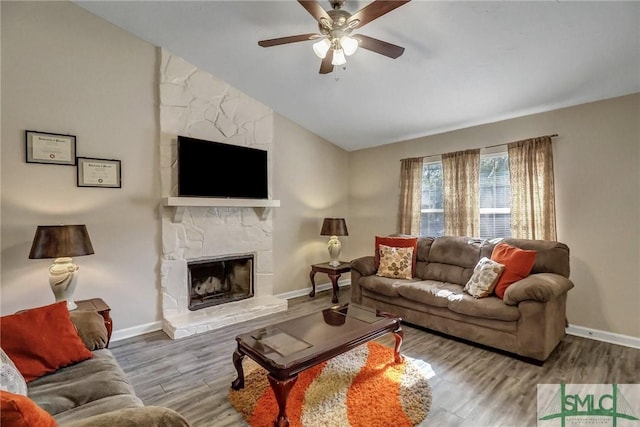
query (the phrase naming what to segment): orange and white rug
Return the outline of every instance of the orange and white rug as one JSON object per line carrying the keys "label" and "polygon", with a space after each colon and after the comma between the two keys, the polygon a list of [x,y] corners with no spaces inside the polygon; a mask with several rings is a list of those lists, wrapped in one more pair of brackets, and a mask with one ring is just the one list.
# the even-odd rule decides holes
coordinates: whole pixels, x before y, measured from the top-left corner
{"label": "orange and white rug", "polygon": [[[431,404],[431,392],[427,379],[434,374],[427,363],[406,357],[403,363],[397,364],[393,362],[393,349],[373,341],[302,372],[290,393],[287,403],[287,414],[291,427],[373,427],[377,426],[412,427],[420,424],[426,417]],[[267,372],[252,361],[245,359],[245,388],[237,391],[230,389],[229,396],[231,402],[236,409],[252,427],[272,426],[278,412],[275,398],[267,379]]]}

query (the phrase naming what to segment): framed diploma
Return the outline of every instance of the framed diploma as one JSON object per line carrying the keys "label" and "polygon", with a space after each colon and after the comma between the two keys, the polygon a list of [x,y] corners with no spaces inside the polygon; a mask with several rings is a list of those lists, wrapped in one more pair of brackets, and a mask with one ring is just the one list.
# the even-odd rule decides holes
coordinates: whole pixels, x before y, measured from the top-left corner
{"label": "framed diploma", "polygon": [[65,135],[40,132],[25,130],[26,142],[26,162],[31,163],[37,163],[67,165],[72,166],[76,164],[76,137],[72,135]]}
{"label": "framed diploma", "polygon": [[77,187],[93,187],[116,188],[121,188],[121,160],[98,159],[94,158],[77,157]]}

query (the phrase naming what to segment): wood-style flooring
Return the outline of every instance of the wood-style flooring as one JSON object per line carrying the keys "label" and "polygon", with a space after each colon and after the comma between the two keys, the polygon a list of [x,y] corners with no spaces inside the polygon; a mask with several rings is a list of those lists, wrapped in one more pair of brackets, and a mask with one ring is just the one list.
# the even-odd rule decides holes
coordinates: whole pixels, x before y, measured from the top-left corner
{"label": "wood-style flooring", "polygon": [[[454,426],[474,427],[495,426],[536,426],[536,384],[581,383],[640,383],[640,350],[567,335],[543,366],[537,366],[504,354],[437,335],[405,324],[402,353],[411,357],[421,359],[430,364],[435,374],[430,380],[432,391],[432,404],[426,425],[439,427]],[[290,300],[288,311],[231,326],[222,330],[209,332],[178,340],[172,340],[160,331],[112,343],[111,348],[135,388],[136,392],[146,405],[169,406],[184,415],[194,427],[215,426],[239,426],[246,425],[229,403],[227,395],[230,385],[236,374],[232,361],[236,335],[331,306],[331,292],[319,292],[313,300],[305,296]],[[341,289],[340,302],[349,302],[349,287]],[[378,340],[389,346],[393,346],[393,338],[389,335]]]}

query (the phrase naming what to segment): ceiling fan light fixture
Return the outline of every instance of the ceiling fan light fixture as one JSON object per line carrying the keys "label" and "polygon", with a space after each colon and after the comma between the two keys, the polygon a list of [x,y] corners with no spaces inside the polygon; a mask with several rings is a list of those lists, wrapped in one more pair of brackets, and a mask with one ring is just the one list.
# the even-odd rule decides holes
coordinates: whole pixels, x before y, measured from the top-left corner
{"label": "ceiling fan light fixture", "polygon": [[332,65],[337,66],[343,65],[346,64],[346,60],[343,49],[334,49],[333,54]]}
{"label": "ceiling fan light fixture", "polygon": [[348,36],[345,36],[341,39],[340,43],[343,49],[345,55],[350,56],[355,53],[359,46],[359,45],[357,40],[353,38]]}
{"label": "ceiling fan light fixture", "polygon": [[321,59],[325,58],[328,51],[331,46],[331,44],[327,38],[323,38],[323,39],[313,44],[313,50],[316,55]]}

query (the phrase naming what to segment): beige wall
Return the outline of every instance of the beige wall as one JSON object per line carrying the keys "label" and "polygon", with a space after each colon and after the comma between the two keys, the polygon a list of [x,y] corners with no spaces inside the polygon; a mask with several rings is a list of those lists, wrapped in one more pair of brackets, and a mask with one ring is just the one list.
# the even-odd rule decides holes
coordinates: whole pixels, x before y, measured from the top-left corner
{"label": "beige wall", "polygon": [[[319,236],[323,217],[345,217],[350,234],[351,221],[348,215],[348,159],[347,152],[281,116],[274,114],[274,198],[281,200],[281,208],[274,209],[274,289],[276,294],[295,290],[310,286],[309,273],[311,264],[328,261],[327,241],[328,236]],[[350,260],[350,237],[340,238],[342,245],[341,259]],[[315,279],[317,285],[330,282],[325,275],[318,274]],[[349,276],[345,274],[340,280]]]}
{"label": "beige wall", "polygon": [[571,251],[571,278],[577,287],[569,293],[568,318],[571,324],[640,338],[640,274],[638,268],[640,257],[640,100],[640,94],[627,96],[446,133],[350,153],[350,185],[351,251],[356,256],[373,253],[373,235],[396,232],[399,186],[399,162],[401,158],[439,154],[470,148],[478,148],[546,134],[558,133],[560,137],[554,139],[554,161],[555,171],[558,239],[568,244]]}
{"label": "beige wall", "polygon": [[[99,296],[110,302],[116,329],[156,321],[159,304],[158,292],[159,222],[157,215],[157,204],[160,197],[154,91],[155,49],[150,45],[124,32],[70,3],[48,2],[2,2],[2,226],[2,313],[53,302],[53,296],[48,286],[47,269],[52,260],[29,260],[28,256],[36,225],[86,223],[96,254],[75,258],[80,270],[76,300]],[[122,161],[122,189],[76,188],[76,167],[25,163],[24,130],[76,134],[78,156],[118,159]]]}
{"label": "beige wall", "polygon": [[[51,261],[27,259],[36,226],[40,224],[86,223],[97,254],[75,259],[81,267],[76,299],[101,296],[111,305],[116,329],[143,327],[160,319],[159,288],[160,232],[159,203],[161,198],[158,144],[156,60],[155,48],[69,2],[2,2],[2,60],[1,229],[0,313],[4,314],[54,301],[47,280],[47,268]],[[319,235],[322,217],[332,215],[347,216],[347,154],[343,150],[281,117],[275,116],[274,132],[273,197],[282,200],[282,207],[274,209],[274,293],[309,288],[309,264],[327,260],[326,238]],[[123,189],[76,188],[76,167],[28,164],[24,160],[24,129],[74,134],[78,138],[78,155],[122,159]],[[348,237],[343,239],[343,253],[348,257]],[[318,275],[318,284],[329,282]]]}

